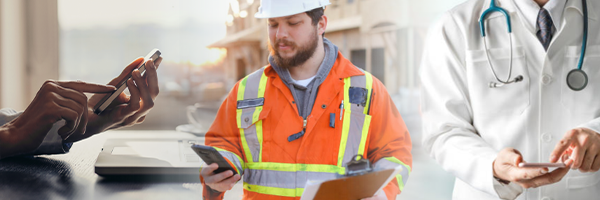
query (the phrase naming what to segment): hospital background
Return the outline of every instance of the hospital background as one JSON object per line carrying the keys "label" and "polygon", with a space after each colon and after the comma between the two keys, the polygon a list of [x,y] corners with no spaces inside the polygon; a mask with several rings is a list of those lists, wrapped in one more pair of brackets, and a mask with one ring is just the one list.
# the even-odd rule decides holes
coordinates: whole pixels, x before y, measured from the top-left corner
{"label": "hospital background", "polygon": [[[259,0],[107,0],[100,1],[82,0],[0,0],[0,108],[11,108],[23,111],[46,79],[80,80],[105,84],[121,72],[122,68],[135,58],[144,55],[153,48],[159,48],[163,53],[164,60],[158,70],[160,93],[152,110],[143,124],[128,128],[138,130],[174,130],[197,133],[206,131],[214,119],[217,110],[224,97],[238,80],[257,69],[267,64],[267,22],[253,17],[259,6]],[[408,127],[413,143],[413,171],[403,192],[397,199],[450,199],[455,177],[441,169],[422,149],[419,107],[419,86],[418,73],[423,43],[429,27],[447,10],[464,1],[461,0],[330,0],[332,4],[326,10],[329,21],[325,36],[338,46],[343,55],[352,61],[356,66],[369,71],[384,83]],[[226,195],[226,199],[237,199],[242,195],[241,181]]]}

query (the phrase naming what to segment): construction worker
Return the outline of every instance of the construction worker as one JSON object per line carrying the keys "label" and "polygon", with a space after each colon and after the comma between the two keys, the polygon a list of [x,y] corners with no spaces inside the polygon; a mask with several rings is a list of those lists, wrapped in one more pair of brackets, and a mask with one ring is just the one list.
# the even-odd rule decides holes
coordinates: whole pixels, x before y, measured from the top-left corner
{"label": "construction worker", "polygon": [[268,65],[252,73],[237,83],[221,106],[214,122],[206,135],[205,144],[216,148],[236,170],[236,175],[230,170],[216,174],[212,173],[218,166],[214,163],[202,168],[200,177],[204,185],[203,198],[208,199],[222,199],[225,191],[230,190],[243,175],[244,199],[300,199],[307,180],[333,179],[344,173],[346,164],[357,154],[367,158],[376,170],[400,167],[404,169],[384,189],[371,199],[395,199],[405,185],[411,170],[412,161],[410,136],[402,119],[383,84],[369,73],[357,68],[338,51],[338,47],[323,37],[328,21],[323,7],[330,4],[328,0],[261,0],[261,5],[255,17],[268,19],[269,47],[270,53]]}

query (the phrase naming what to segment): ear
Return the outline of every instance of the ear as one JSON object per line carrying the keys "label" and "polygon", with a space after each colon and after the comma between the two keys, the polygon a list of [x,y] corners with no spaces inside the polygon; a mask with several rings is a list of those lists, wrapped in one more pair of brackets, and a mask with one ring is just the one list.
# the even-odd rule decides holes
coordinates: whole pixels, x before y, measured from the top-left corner
{"label": "ear", "polygon": [[318,35],[322,35],[325,31],[328,23],[328,19],[326,15],[322,15],[318,23]]}

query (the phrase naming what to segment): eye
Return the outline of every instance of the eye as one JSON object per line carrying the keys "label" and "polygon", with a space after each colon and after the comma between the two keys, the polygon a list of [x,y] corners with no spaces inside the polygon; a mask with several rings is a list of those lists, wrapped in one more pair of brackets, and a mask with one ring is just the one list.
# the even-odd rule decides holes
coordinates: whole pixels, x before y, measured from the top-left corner
{"label": "eye", "polygon": [[276,28],[278,25],[279,24],[273,23],[269,23],[268,26],[272,28]]}
{"label": "eye", "polygon": [[302,22],[296,22],[294,23],[290,22],[289,25],[292,26],[300,24]]}

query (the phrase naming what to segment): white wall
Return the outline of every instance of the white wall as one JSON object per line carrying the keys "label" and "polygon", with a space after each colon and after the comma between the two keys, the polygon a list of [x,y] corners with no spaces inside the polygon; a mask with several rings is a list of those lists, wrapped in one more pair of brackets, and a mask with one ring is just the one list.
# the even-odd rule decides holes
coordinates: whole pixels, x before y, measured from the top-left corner
{"label": "white wall", "polygon": [[42,84],[47,79],[58,79],[58,51],[58,24],[57,5],[56,0],[33,1],[31,0],[0,0],[0,108],[12,108],[16,110],[24,110],[33,98]]}

